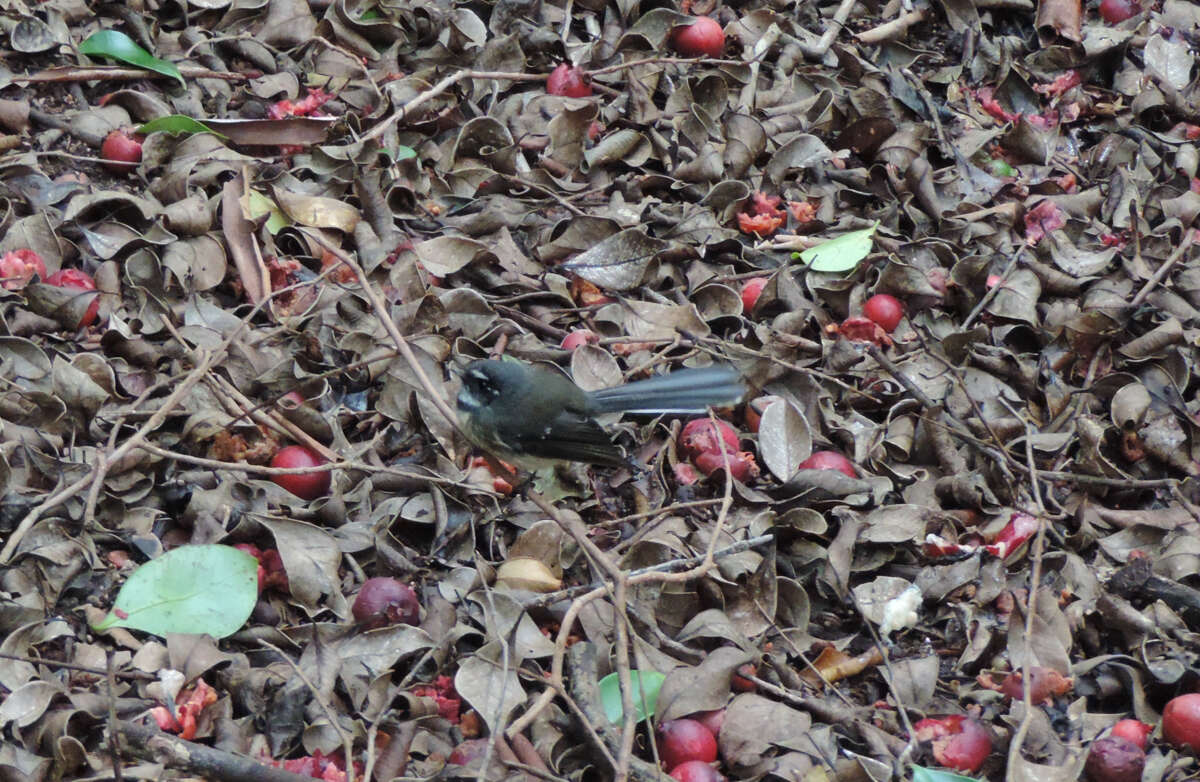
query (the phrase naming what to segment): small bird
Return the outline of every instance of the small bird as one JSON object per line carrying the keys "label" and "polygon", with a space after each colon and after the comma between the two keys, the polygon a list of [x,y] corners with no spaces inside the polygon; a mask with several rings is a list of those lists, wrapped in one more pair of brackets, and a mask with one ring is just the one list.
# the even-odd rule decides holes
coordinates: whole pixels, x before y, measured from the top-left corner
{"label": "small bird", "polygon": [[729,366],[686,369],[615,387],[588,392],[560,373],[512,360],[476,360],[466,367],[457,399],[458,418],[465,434],[477,445],[504,460],[532,471],[563,462],[579,462],[608,466],[622,466],[628,463],[622,452],[593,416],[615,412],[646,414],[703,414],[707,408],[734,405],[747,391],[738,371]]}

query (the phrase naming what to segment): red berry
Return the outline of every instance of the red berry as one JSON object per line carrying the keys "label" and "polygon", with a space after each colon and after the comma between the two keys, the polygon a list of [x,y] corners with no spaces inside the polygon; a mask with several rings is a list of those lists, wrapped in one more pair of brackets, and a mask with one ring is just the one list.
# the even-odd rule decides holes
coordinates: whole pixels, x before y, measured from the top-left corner
{"label": "red berry", "polygon": [[1162,722],[1163,736],[1173,745],[1190,747],[1195,753],[1200,753],[1200,693],[1191,693],[1179,696],[1169,701],[1163,711]]}
{"label": "red berry", "polygon": [[726,782],[726,778],[714,769],[710,764],[695,760],[683,763],[673,768],[670,772],[670,776],[679,782]]}
{"label": "red berry", "polygon": [[577,98],[587,97],[594,94],[584,71],[578,67],[567,63],[562,63],[553,70],[547,79],[546,92],[551,95],[556,95]]}
{"label": "red berry", "polygon": [[868,299],[863,306],[863,314],[869,319],[878,325],[887,333],[893,332],[898,325],[904,314],[904,308],[899,300],[889,294],[877,294]]}
{"label": "red berry", "polygon": [[[313,500],[328,493],[331,483],[331,472],[326,470],[307,473],[272,475],[272,480],[278,485],[304,500]],[[326,461],[308,447],[296,445],[282,448],[275,455],[270,466],[274,468],[292,469],[321,466]]]}
{"label": "red berry", "polygon": [[122,173],[133,170],[142,158],[142,143],[145,137],[123,130],[112,130],[103,141],[101,149],[101,156],[105,161],[104,166],[113,172]]}
{"label": "red berry", "polygon": [[702,57],[719,58],[724,49],[725,35],[719,23],[709,17],[701,16],[691,25],[674,29],[671,38],[671,46],[684,57]]}
{"label": "red berry", "polygon": [[918,741],[932,741],[932,749],[935,760],[942,766],[970,773],[977,772],[993,748],[990,737],[977,722],[962,715],[953,715],[943,718],[926,718],[913,725]]}
{"label": "red berry", "polygon": [[1099,7],[1100,16],[1109,24],[1116,24],[1126,20],[1141,12],[1140,3],[1136,0],[1102,0]]}
{"label": "red berry", "polygon": [[599,336],[587,329],[578,329],[567,334],[562,341],[561,348],[565,350],[573,350],[585,344],[596,344],[599,340]]}
{"label": "red berry", "polygon": [[[743,483],[758,477],[761,471],[756,462],[752,453],[748,452],[728,453],[729,471],[733,478]],[[718,451],[705,451],[692,458],[696,468],[706,476],[710,476],[715,472],[725,468],[725,456]]]}
{"label": "red berry", "polygon": [[858,477],[854,464],[840,453],[833,451],[817,451],[799,465],[798,469],[827,470],[837,470],[853,478]]}
{"label": "red berry", "polygon": [[689,421],[684,427],[678,439],[680,449],[686,454],[693,457],[703,453],[721,453],[718,437],[724,441],[726,450],[731,456],[738,450],[739,444],[738,437],[733,427],[723,421],[718,420],[716,426],[707,418],[699,418]]}
{"label": "red berry", "polygon": [[[67,268],[46,277],[45,283],[53,286],[85,291],[95,291],[96,287],[93,278],[88,274],[80,270]],[[80,320],[76,328],[86,328],[97,320],[99,307],[99,301],[98,296],[92,296],[88,308]]]}
{"label": "red berry", "polygon": [[744,313],[750,313],[753,309],[759,298],[768,280],[763,277],[750,278],[745,282],[741,290],[741,297],[744,309]]}
{"label": "red berry", "polygon": [[690,761],[711,762],[717,759],[717,742],[712,732],[698,721],[684,718],[663,723],[657,728],[657,740],[659,755],[664,767],[672,770],[681,764]]}
{"label": "red berry", "polygon": [[1149,735],[1153,730],[1153,726],[1134,719],[1122,719],[1115,724],[1111,730],[1110,735],[1114,737],[1124,738],[1138,745],[1143,751],[1147,748],[1149,741]]}
{"label": "red berry", "polygon": [[420,604],[415,591],[408,585],[393,578],[385,577],[377,577],[366,580],[352,606],[353,617],[368,629],[372,629],[392,624],[401,624],[418,625]]}
{"label": "red berry", "polygon": [[752,680],[746,677],[753,676],[757,676],[757,667],[751,663],[747,663],[738,667],[737,670],[731,678],[731,690],[738,692],[754,692],[758,686]]}
{"label": "red berry", "polygon": [[0,257],[0,285],[7,290],[19,290],[23,288],[36,276],[44,280],[46,276],[46,267],[39,254],[29,248],[24,248],[8,252]]}
{"label": "red berry", "polygon": [[688,718],[698,721],[710,730],[714,736],[719,736],[725,717],[725,708],[695,713]]}
{"label": "red berry", "polygon": [[1132,741],[1123,738],[1111,736],[1092,742],[1085,764],[1085,776],[1088,782],[1140,782],[1146,759],[1144,750]]}

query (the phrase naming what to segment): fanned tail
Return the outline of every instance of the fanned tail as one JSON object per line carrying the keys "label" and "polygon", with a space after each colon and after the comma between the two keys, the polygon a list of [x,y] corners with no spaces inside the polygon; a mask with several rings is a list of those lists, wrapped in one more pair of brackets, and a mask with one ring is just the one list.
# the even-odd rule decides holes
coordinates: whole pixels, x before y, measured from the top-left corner
{"label": "fanned tail", "polygon": [[747,390],[738,372],[729,365],[705,368],[682,370],[608,389],[591,392],[589,398],[592,413],[624,412],[646,414],[700,414],[710,407],[722,407],[737,404]]}

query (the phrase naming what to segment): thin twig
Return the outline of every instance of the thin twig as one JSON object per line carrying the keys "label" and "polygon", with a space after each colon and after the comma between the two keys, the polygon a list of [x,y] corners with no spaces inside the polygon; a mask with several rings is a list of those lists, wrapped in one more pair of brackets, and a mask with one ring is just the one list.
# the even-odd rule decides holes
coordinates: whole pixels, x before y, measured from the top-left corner
{"label": "thin twig", "polygon": [[[30,75],[14,77],[11,81],[18,84],[26,84],[56,82],[78,82],[100,80],[135,80],[140,79],[177,80],[171,75],[135,68],[96,66],[71,66],[44,70]],[[206,68],[191,66],[179,66],[179,72],[186,79],[201,79],[208,78],[229,81],[244,81],[261,76],[261,72],[256,71],[245,73],[214,71]]]}
{"label": "thin twig", "polygon": [[1143,286],[1130,302],[1127,309],[1131,311],[1136,310],[1170,271],[1182,258],[1195,241],[1195,231],[1187,228],[1179,245],[1167,260],[1157,269],[1153,275]]}

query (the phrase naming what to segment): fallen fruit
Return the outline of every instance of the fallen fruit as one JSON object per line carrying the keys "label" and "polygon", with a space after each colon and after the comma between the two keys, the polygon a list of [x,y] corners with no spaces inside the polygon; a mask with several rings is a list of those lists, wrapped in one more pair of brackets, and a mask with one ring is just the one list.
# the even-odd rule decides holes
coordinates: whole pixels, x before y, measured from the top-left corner
{"label": "fallen fruit", "polygon": [[[305,473],[272,475],[273,482],[295,495],[306,500],[313,500],[328,493],[331,485],[331,472],[327,470]],[[326,461],[314,451],[305,446],[294,445],[282,448],[275,455],[271,463],[271,468],[294,469],[324,465]]]}
{"label": "fallen fruit", "polygon": [[660,724],[656,730],[658,751],[664,768],[673,769],[689,761],[711,762],[717,759],[717,743],[714,735],[706,726],[695,720],[684,718]]}
{"label": "fallen fruit", "polygon": [[716,426],[708,418],[698,418],[690,421],[684,426],[678,440],[680,450],[689,457],[696,457],[703,453],[721,453],[720,440],[724,441],[724,448],[732,456],[740,448],[737,434],[733,427],[723,421],[717,421]]}
{"label": "fallen fruit", "polygon": [[1140,782],[1146,759],[1144,750],[1132,741],[1124,738],[1112,736],[1096,740],[1091,746],[1085,764],[1085,776],[1088,782]]}
{"label": "fallen fruit", "polygon": [[725,718],[725,708],[715,710],[699,712],[689,715],[689,719],[697,720],[711,731],[715,737],[719,737],[720,732]]}
{"label": "fallen fruit", "polygon": [[356,621],[361,623],[369,630],[393,624],[418,625],[419,619],[420,603],[415,591],[408,585],[396,579],[388,577],[375,577],[364,582],[352,606],[352,613]]}
{"label": "fallen fruit", "polygon": [[904,313],[904,307],[898,299],[888,294],[878,294],[869,298],[863,305],[863,314],[869,319],[878,325],[887,333],[892,333],[901,321]]}
{"label": "fallen fruit", "polygon": [[[45,278],[45,283],[53,286],[84,291],[95,291],[96,287],[93,278],[85,272],[75,269],[61,269],[61,270]],[[98,296],[92,296],[90,304],[76,327],[77,329],[89,326],[97,320],[99,307],[99,301]]]}
{"label": "fallen fruit", "polygon": [[553,70],[547,79],[546,92],[551,95],[579,98],[591,96],[593,92],[585,72],[577,66],[566,63],[562,63]]}
{"label": "fallen fruit", "polygon": [[757,689],[757,685],[752,680],[746,677],[757,676],[757,666],[752,663],[745,663],[737,668],[736,672],[731,676],[731,689],[736,692],[752,692]]}
{"label": "fallen fruit", "polygon": [[846,457],[836,451],[816,451],[809,458],[800,463],[798,469],[825,470],[837,470],[853,478],[858,477],[854,464]]}
{"label": "fallen fruit", "polygon": [[39,254],[29,248],[24,248],[8,252],[0,257],[0,282],[5,290],[19,290],[23,288],[32,280],[35,275],[41,279],[46,279],[46,267]]}
{"label": "fallen fruit", "polygon": [[1140,4],[1137,0],[1102,0],[1099,6],[1099,14],[1107,24],[1116,24],[1131,18],[1142,11]]}
{"label": "fallen fruit", "polygon": [[599,336],[587,329],[577,329],[567,334],[562,341],[560,347],[565,350],[574,350],[579,347],[586,344],[596,344],[599,340]]}
{"label": "fallen fruit", "polygon": [[1148,747],[1150,734],[1153,730],[1153,726],[1135,719],[1121,719],[1111,729],[1110,736],[1127,739],[1138,745],[1143,751]]}
{"label": "fallen fruit", "polygon": [[749,313],[752,311],[768,281],[766,277],[756,277],[746,281],[742,287],[740,295],[742,300],[744,313]]}
{"label": "fallen fruit", "polygon": [[[728,454],[729,471],[733,478],[743,483],[758,477],[761,471],[756,462],[753,453],[742,451]],[[725,468],[725,455],[718,452],[703,452],[692,458],[697,469],[706,476],[710,476],[714,473]]]}
{"label": "fallen fruit", "polygon": [[142,144],[144,136],[118,129],[110,132],[103,142],[101,148],[101,156],[104,161],[103,165],[111,171],[118,173],[122,173],[135,169],[142,158]]}
{"label": "fallen fruit", "polygon": [[1200,693],[1191,693],[1179,696],[1169,701],[1163,711],[1162,722],[1163,734],[1167,741],[1177,746],[1192,748],[1193,752],[1200,753]]}
{"label": "fallen fruit", "polygon": [[852,342],[871,342],[879,346],[890,346],[892,342],[886,331],[879,324],[864,316],[852,316],[847,318],[840,324],[831,324],[825,327],[827,331],[838,334]]}
{"label": "fallen fruit", "polygon": [[697,760],[683,763],[670,770],[670,776],[679,782],[726,782],[726,778],[708,764]]}
{"label": "fallen fruit", "polygon": [[977,772],[992,749],[991,739],[980,724],[962,715],[953,715],[943,718],[926,718],[913,725],[918,741],[932,741],[932,749],[935,760],[944,767],[971,773]]}
{"label": "fallen fruit", "polygon": [[702,56],[717,58],[723,53],[725,36],[720,24],[709,17],[700,16],[690,25],[675,29],[671,35],[671,44],[675,51],[685,57],[698,57]]}
{"label": "fallen fruit", "polygon": [[[1074,682],[1053,669],[1040,666],[1033,666],[1029,669],[1031,703],[1036,705],[1045,704],[1052,704],[1055,696],[1070,692]],[[1015,700],[1020,700],[1024,698],[1023,671],[1010,672],[997,690],[1004,695]]]}

